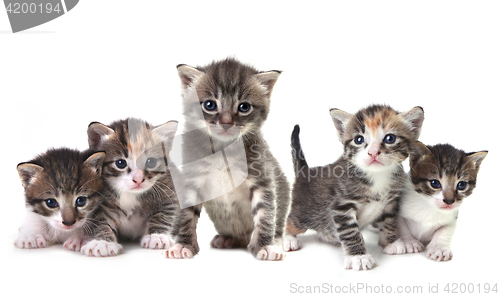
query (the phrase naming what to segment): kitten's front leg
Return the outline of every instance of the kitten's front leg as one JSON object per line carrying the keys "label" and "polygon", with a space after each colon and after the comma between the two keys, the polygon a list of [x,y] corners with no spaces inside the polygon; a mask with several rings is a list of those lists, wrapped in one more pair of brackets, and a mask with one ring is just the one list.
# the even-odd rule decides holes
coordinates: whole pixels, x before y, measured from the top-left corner
{"label": "kitten's front leg", "polygon": [[335,206],[340,209],[333,209],[333,221],[336,234],[343,248],[345,255],[344,265],[345,269],[364,270],[368,270],[376,266],[376,262],[371,255],[367,253],[364,243],[364,240],[360,231],[356,218],[356,207],[354,203],[346,203],[346,204]]}
{"label": "kitten's front leg", "polygon": [[161,211],[155,214],[149,219],[147,223],[146,234],[141,239],[140,243],[143,248],[156,249],[166,249],[171,247],[174,243],[172,232],[175,222],[176,217],[179,211],[179,207],[176,204],[172,203],[170,204],[164,205]]}
{"label": "kitten's front leg", "polygon": [[452,238],[456,229],[456,222],[445,226],[438,229],[434,234],[431,241],[427,247],[427,256],[431,259],[437,261],[448,261],[452,259],[453,255],[451,249],[451,244]]}
{"label": "kitten's front leg", "polygon": [[398,215],[397,217],[398,233],[400,238],[394,242],[385,247],[383,251],[384,253],[392,255],[396,254],[413,253],[417,253],[422,251],[424,247],[422,243],[414,238],[408,225],[405,218]]}
{"label": "kitten's front leg", "polygon": [[81,248],[81,253],[88,256],[101,257],[116,256],[122,252],[123,250],[122,246],[117,242],[117,236],[116,238],[117,231],[115,226],[108,220],[104,219],[98,223],[93,226],[89,233],[93,235],[90,241],[86,242]]}
{"label": "kitten's front leg", "polygon": [[199,248],[197,240],[196,226],[201,212],[201,204],[198,205],[182,209],[176,221],[174,229],[174,234],[177,238],[176,243],[163,254],[166,258],[177,259],[186,259],[191,258],[199,252]]}
{"label": "kitten's front leg", "polygon": [[276,205],[275,194],[272,190],[262,189],[254,189],[252,195],[252,212],[254,224],[254,230],[248,248],[257,259],[262,260],[283,260],[285,257],[285,252],[283,251],[282,244],[278,244],[275,238],[276,218]]}
{"label": "kitten's front leg", "polygon": [[23,224],[19,229],[19,233],[14,243],[15,246],[22,249],[30,249],[43,248],[47,247],[50,243],[48,239],[47,232],[50,232],[50,227],[39,218],[38,215],[28,211],[25,220]]}

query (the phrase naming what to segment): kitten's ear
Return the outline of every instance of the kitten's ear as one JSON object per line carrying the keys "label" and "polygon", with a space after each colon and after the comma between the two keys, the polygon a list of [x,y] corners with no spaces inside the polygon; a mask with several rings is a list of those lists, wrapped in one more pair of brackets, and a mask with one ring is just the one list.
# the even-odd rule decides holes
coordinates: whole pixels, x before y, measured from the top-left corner
{"label": "kitten's ear", "polygon": [[412,148],[410,155],[410,167],[412,167],[424,156],[432,153],[426,145],[419,141],[416,141],[413,147]]}
{"label": "kitten's ear", "polygon": [[467,157],[469,160],[474,162],[477,171],[479,168],[482,162],[487,155],[488,153],[488,151],[479,151],[481,152],[477,152],[469,153],[468,152]]}
{"label": "kitten's ear", "polygon": [[107,137],[115,132],[114,130],[98,122],[92,122],[89,126],[87,132],[88,136],[88,140],[90,149],[96,150],[100,149],[100,148]]}
{"label": "kitten's ear", "polygon": [[334,124],[337,130],[339,140],[343,143],[343,139],[347,125],[349,120],[353,115],[338,109],[333,108],[335,109],[330,109],[330,114],[332,118]]}
{"label": "kitten's ear", "polygon": [[153,129],[153,132],[160,136],[162,140],[163,141],[170,140],[174,138],[175,136],[176,130],[177,132],[178,122],[176,121],[170,121],[162,125],[158,126]]}
{"label": "kitten's ear", "polygon": [[34,180],[37,174],[41,173],[44,169],[44,168],[38,165],[30,163],[19,163],[17,167],[18,173],[22,183],[25,188],[27,188]]}
{"label": "kitten's ear", "polygon": [[185,89],[191,86],[195,80],[203,74],[203,72],[191,67],[184,64],[181,64],[177,66],[177,68],[178,74],[181,80],[182,86]]}
{"label": "kitten's ear", "polygon": [[264,72],[255,75],[255,77],[261,85],[263,85],[267,90],[269,95],[272,91],[274,86],[277,81],[278,78],[281,73],[281,71],[273,70],[272,71]]}
{"label": "kitten's ear", "polygon": [[103,163],[105,159],[106,155],[104,152],[98,152],[93,154],[84,161],[84,165],[85,165],[91,168],[96,174],[100,175],[102,171]]}
{"label": "kitten's ear", "polygon": [[415,140],[419,138],[424,119],[424,111],[422,107],[417,106],[403,113],[401,113],[401,117],[407,122],[410,124],[412,133],[414,134],[415,138]]}

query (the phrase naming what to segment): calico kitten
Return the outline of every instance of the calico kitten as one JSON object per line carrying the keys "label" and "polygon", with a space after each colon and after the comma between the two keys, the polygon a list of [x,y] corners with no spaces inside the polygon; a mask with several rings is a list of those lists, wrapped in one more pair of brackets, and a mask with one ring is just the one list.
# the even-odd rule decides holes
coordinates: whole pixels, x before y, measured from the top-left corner
{"label": "calico kitten", "polygon": [[108,126],[95,122],[90,124],[88,128],[88,137],[90,148],[105,151],[106,155],[103,168],[103,176],[109,188],[106,197],[98,211],[97,218],[101,221],[93,227],[93,238],[82,247],[82,253],[91,256],[115,256],[122,250],[122,246],[117,243],[118,239],[133,240],[140,239],[141,247],[155,249],[169,248],[173,243],[173,228],[175,217],[179,213],[179,208],[173,183],[167,165],[167,158],[177,127],[177,122],[172,121],[157,127],[138,119],[131,118],[114,122]]}
{"label": "calico kitten", "polygon": [[101,178],[102,166],[106,153],[100,152],[94,153],[90,151],[81,152],[64,148],[60,149],[51,149],[28,162],[21,163],[16,167],[25,190],[25,194],[27,214],[25,221],[14,244],[19,248],[42,248],[54,243],[63,243],[66,248],[79,251],[82,239],[86,237],[94,220],[94,213],[101,200],[101,192],[105,186]]}
{"label": "calico kitten", "polygon": [[455,231],[459,209],[464,199],[471,194],[476,185],[478,171],[481,163],[489,152],[483,151],[472,153],[466,153],[447,144],[440,144],[433,146],[426,146],[418,141],[414,150],[411,154],[410,159],[412,190],[402,198],[398,220],[399,240],[393,243],[395,254],[421,252],[427,246],[427,256],[431,259],[438,261],[447,261],[452,259],[453,255],[450,248],[452,237]]}
{"label": "calico kitten", "polygon": [[374,105],[364,109],[353,115],[337,109],[329,110],[338,133],[339,140],[344,144],[344,154],[335,162],[326,166],[309,168],[302,152],[299,137],[299,125],[295,126],[291,139],[296,178],[292,193],[292,207],[287,221],[285,250],[300,250],[301,244],[296,236],[310,229],[317,231],[320,238],[325,241],[343,247],[345,255],[345,269],[368,270],[375,266],[376,262],[366,250],[361,232],[362,228],[374,222],[383,224],[379,244],[385,248],[397,239],[396,220],[399,198],[405,194],[405,182],[408,178],[401,164],[409,155],[412,146],[419,136],[424,117],[422,108],[417,107],[400,114],[388,106]]}
{"label": "calico kitten", "polygon": [[[280,73],[279,71],[260,72],[233,59],[229,58],[203,67],[194,68],[184,65],[178,65],[178,71],[182,84],[186,124],[183,136],[183,174],[186,183],[183,193],[183,199],[196,206],[191,214],[197,218],[202,202],[218,233],[211,242],[211,246],[217,248],[228,248],[247,247],[258,260],[281,260],[285,256],[282,246],[282,240],[286,216],[290,200],[288,183],[277,161],[272,155],[260,129],[269,114],[271,93]],[[179,243],[176,247],[177,251],[184,247],[186,243]]]}

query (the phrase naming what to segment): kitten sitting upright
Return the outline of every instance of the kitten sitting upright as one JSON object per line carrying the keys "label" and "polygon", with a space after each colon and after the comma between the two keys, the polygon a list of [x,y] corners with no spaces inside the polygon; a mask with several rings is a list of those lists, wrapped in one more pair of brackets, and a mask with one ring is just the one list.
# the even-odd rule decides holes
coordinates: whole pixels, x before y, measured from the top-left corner
{"label": "kitten sitting upright", "polygon": [[88,128],[88,138],[90,148],[106,151],[106,157],[103,168],[103,177],[109,187],[101,206],[96,216],[99,222],[94,223],[92,240],[82,246],[81,253],[90,256],[115,256],[122,250],[122,246],[118,243],[118,239],[133,240],[140,240],[141,247],[153,249],[162,249],[170,247],[174,241],[174,224],[179,211],[179,207],[175,190],[167,164],[167,159],[177,127],[177,122],[173,121],[154,127],[148,123],[138,119],[131,118],[125,120],[115,121],[108,126],[95,122],[90,124]]}
{"label": "kitten sitting upright", "polygon": [[43,248],[52,243],[63,243],[66,248],[79,251],[82,238],[88,237],[87,231],[93,223],[93,215],[102,198],[101,193],[104,187],[104,183],[101,178],[102,166],[106,153],[100,152],[95,153],[88,151],[82,152],[64,148],[60,149],[51,149],[32,160],[18,165],[17,169],[25,190],[27,215],[24,223],[20,229],[18,237],[15,241],[15,245],[20,248]]}
{"label": "kitten sitting upright", "polygon": [[[179,199],[185,201],[199,209],[199,204],[204,202],[204,206],[218,233],[211,242],[212,247],[219,248],[247,247],[258,260],[280,260],[284,258],[282,243],[285,221],[290,199],[288,183],[277,161],[271,154],[260,129],[269,114],[271,93],[280,73],[279,71],[260,72],[233,59],[229,58],[203,67],[194,68],[184,65],[178,65],[178,72],[182,82],[186,130],[183,134],[183,174],[185,181],[182,197],[179,191]],[[186,243],[178,243],[177,249],[182,248]],[[191,213],[197,217],[199,210]],[[167,253],[167,258],[173,254]]]}
{"label": "kitten sitting upright", "polygon": [[395,254],[422,252],[425,244],[427,248],[427,256],[431,259],[438,261],[447,261],[452,259],[453,255],[450,247],[452,238],[456,228],[458,213],[464,199],[470,195],[475,187],[480,164],[487,155],[487,150],[473,153],[466,153],[447,144],[440,144],[433,146],[426,146],[418,141],[410,157],[410,173],[413,190],[402,198],[398,220],[398,228],[400,235],[400,239],[393,243]]}
{"label": "kitten sitting upright", "polygon": [[405,194],[408,177],[404,171],[401,162],[409,156],[411,147],[419,136],[424,117],[423,111],[419,106],[400,114],[388,106],[374,105],[364,109],[353,115],[337,109],[329,110],[338,133],[339,139],[344,144],[344,154],[334,163],[321,167],[309,168],[302,152],[299,137],[299,125],[295,126],[292,136],[292,149],[296,178],[292,193],[292,205],[290,214],[287,220],[285,250],[300,250],[301,244],[296,236],[310,229],[317,231],[320,238],[325,241],[343,247],[345,255],[345,269],[368,270],[375,266],[375,261],[365,248],[361,229],[374,222],[380,222],[383,226],[379,243],[384,248],[397,239],[396,220],[399,198]]}

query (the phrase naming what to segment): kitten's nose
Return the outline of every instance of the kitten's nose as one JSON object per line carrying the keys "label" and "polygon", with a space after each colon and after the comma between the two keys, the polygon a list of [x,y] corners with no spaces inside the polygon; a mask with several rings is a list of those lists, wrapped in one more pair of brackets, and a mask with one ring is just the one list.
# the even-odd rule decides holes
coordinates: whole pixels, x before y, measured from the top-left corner
{"label": "kitten's nose", "polygon": [[375,157],[379,155],[380,155],[380,151],[378,147],[376,146],[371,146],[368,151],[368,154],[373,157]]}
{"label": "kitten's nose", "polygon": [[454,199],[443,199],[444,202],[449,205],[453,204],[455,201]]}
{"label": "kitten's nose", "polygon": [[224,130],[226,130],[226,131],[233,126],[233,117],[231,113],[231,112],[226,111],[221,114],[220,121],[219,121]]}
{"label": "kitten's nose", "polygon": [[453,204],[455,202],[455,198],[454,195],[453,190],[444,188],[446,189],[443,190],[443,202],[449,205]]}
{"label": "kitten's nose", "polygon": [[133,182],[139,185],[140,184],[145,181],[144,173],[138,170],[133,176],[132,179]]}
{"label": "kitten's nose", "polygon": [[64,221],[63,219],[62,223],[66,226],[71,226],[77,222],[75,220],[71,221]]}

